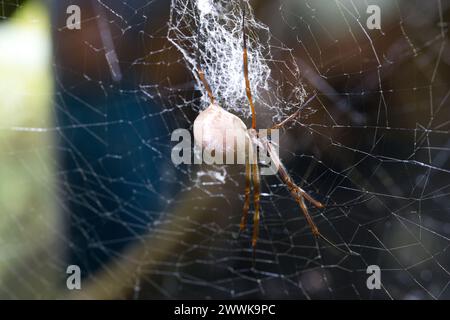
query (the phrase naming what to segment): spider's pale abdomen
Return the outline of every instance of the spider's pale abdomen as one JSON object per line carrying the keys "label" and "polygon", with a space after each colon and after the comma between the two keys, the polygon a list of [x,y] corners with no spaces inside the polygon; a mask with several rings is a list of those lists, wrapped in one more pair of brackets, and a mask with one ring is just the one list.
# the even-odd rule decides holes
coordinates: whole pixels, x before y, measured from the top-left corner
{"label": "spider's pale abdomen", "polygon": [[[243,121],[238,117],[227,111],[215,104],[210,104],[210,106],[200,113],[195,120],[193,126],[194,134],[194,138],[196,145],[205,149],[220,151],[224,154],[227,152],[234,152],[237,150],[246,150],[238,147],[245,147],[245,144],[248,139],[247,128]],[[233,143],[236,139],[237,143]],[[227,140],[227,134],[229,138]]]}

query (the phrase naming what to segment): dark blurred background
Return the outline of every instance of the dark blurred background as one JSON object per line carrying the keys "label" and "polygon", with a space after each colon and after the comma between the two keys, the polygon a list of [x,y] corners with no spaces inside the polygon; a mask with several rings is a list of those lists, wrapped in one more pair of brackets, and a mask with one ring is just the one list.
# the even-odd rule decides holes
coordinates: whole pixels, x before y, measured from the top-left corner
{"label": "dark blurred background", "polygon": [[[450,299],[448,249],[450,232],[449,48],[447,39],[450,1],[339,1],[250,1],[256,17],[268,26],[275,37],[291,48],[302,73],[306,91],[319,93],[312,106],[317,111],[282,132],[280,155],[294,180],[328,207],[323,211],[311,210],[317,225],[333,242],[361,253],[359,257],[345,256],[314,239],[295,202],[276,177],[263,177],[261,235],[253,267],[249,231],[235,239],[243,203],[244,175],[241,167],[174,166],[170,159],[172,131],[178,128],[191,129],[200,103],[200,95],[181,55],[166,39],[171,1],[0,1],[0,45],[10,49],[0,52],[0,143],[2,150],[0,157],[0,238],[5,245],[4,267],[0,268],[1,298],[44,297],[97,298],[266,298],[299,299]],[[65,289],[65,271],[68,264],[80,265],[83,277],[83,289],[75,293]],[[366,285],[368,264],[381,266],[383,289],[370,291]],[[366,29],[367,5],[376,3],[381,9],[381,30]],[[66,28],[67,6],[76,4],[81,8],[82,19],[80,31]],[[26,58],[43,67],[30,67]],[[49,46],[37,47],[45,38]],[[40,50],[49,53],[38,60]]]}

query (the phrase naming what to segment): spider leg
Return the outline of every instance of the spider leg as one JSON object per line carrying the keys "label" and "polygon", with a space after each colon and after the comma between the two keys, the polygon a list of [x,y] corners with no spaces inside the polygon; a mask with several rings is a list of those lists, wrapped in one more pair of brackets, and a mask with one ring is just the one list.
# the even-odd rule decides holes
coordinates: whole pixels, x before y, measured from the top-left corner
{"label": "spider leg", "polygon": [[245,167],[245,177],[246,181],[245,188],[245,198],[244,203],[243,212],[240,224],[240,233],[244,230],[247,223],[247,219],[249,210],[250,202],[250,198],[251,170],[251,166],[249,162],[246,162]]}
{"label": "spider leg", "polygon": [[[256,246],[259,235],[260,211],[260,180],[258,163],[254,163],[252,166],[253,181],[254,195],[254,208],[255,210],[253,220],[253,233],[252,238],[253,258],[253,265],[255,268]],[[255,158],[256,160],[256,155]]]}
{"label": "spider leg", "polygon": [[305,217],[310,227],[313,234],[316,238],[320,238],[333,247],[337,250],[347,255],[360,255],[350,249],[347,251],[340,248],[321,233],[310,215],[304,200],[305,199],[312,203],[315,207],[319,208],[323,208],[324,206],[322,203],[316,200],[303,190],[301,187],[297,186],[287,172],[277,154],[274,153],[270,143],[267,143],[265,146],[267,149],[272,160],[277,165],[279,174],[282,180],[286,185],[291,194],[299,205],[303,214]]}
{"label": "spider leg", "polygon": [[320,233],[317,227],[309,213],[306,205],[304,201],[304,198],[300,195],[296,194],[294,190],[291,191],[291,192],[299,205],[311,229],[314,236],[316,237],[320,236]]}
{"label": "spider leg", "polygon": [[252,119],[252,128],[256,130],[256,115],[255,108],[253,102],[249,78],[248,58],[247,43],[247,37],[245,29],[245,7],[243,7],[242,27],[243,35],[243,63],[244,75],[246,90],[246,94],[249,101],[251,111]]}
{"label": "spider leg", "polygon": [[306,102],[301,105],[297,111],[290,115],[290,116],[279,123],[272,126],[270,129],[277,129],[281,128],[289,122],[294,119],[297,118],[305,106],[306,106],[318,95],[316,94],[315,94],[309,98]]}
{"label": "spider leg", "polygon": [[323,208],[322,204],[310,196],[301,188],[296,185],[292,180],[288,174],[285,168],[281,165],[279,168],[279,173],[281,178],[285,183],[288,189],[292,195],[299,205],[311,229],[314,236],[317,237],[321,235],[317,227],[309,213],[306,205],[304,201],[305,198],[319,208]]}
{"label": "spider leg", "polygon": [[254,191],[254,207],[255,211],[253,219],[253,229],[252,242],[253,250],[255,250],[256,245],[258,237],[259,237],[259,231],[260,209],[260,180],[258,164],[256,163],[255,162],[252,166],[253,183]]}
{"label": "spider leg", "polygon": [[331,246],[342,253],[346,254],[355,255],[360,255],[352,250],[348,251],[344,250],[340,248],[327,238],[320,233],[317,227],[309,213],[307,207],[301,194],[296,194],[298,195],[294,195],[294,197],[299,205],[312,231],[313,235],[317,238],[319,237]]}
{"label": "spider leg", "polygon": [[211,104],[215,104],[215,99],[211,89],[205,77],[204,73],[200,67],[197,67],[197,72],[199,76],[199,77],[203,84],[207,92],[209,98],[211,102]]}
{"label": "spider leg", "polygon": [[[256,153],[251,152],[252,162],[247,166],[246,164],[246,176],[250,170],[251,180],[253,182],[254,196],[254,207],[255,211],[253,219],[253,233],[252,238],[253,254],[255,254],[255,249],[259,233],[260,205],[260,183],[259,170]],[[243,67],[246,91],[246,94],[249,102],[252,118],[252,129],[256,129],[256,114],[251,91],[249,76],[248,58],[247,41],[247,36],[245,28],[245,7],[243,7],[242,25],[243,39]],[[249,202],[247,202],[247,196],[249,196],[249,187],[246,181],[246,202],[244,205],[244,212],[248,210]],[[241,229],[242,231],[243,220],[245,223],[246,214],[243,215],[241,223]],[[247,168],[251,165],[251,169]]]}
{"label": "spider leg", "polygon": [[197,30],[197,36],[196,34],[197,39],[196,48],[196,69],[198,76],[206,90],[211,103],[211,104],[215,104],[215,99],[212,91],[210,86],[206,79],[204,72],[201,68],[201,64],[200,45],[200,30]]}

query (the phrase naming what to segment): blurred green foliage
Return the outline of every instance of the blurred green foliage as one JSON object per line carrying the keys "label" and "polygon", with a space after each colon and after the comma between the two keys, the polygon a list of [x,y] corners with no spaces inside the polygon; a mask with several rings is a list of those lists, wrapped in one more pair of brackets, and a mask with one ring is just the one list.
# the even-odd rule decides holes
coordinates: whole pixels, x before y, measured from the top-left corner
{"label": "blurred green foliage", "polygon": [[[23,7],[18,1],[14,1],[18,10],[0,25],[0,241],[2,249],[0,255],[0,297],[17,298],[27,297],[31,298],[48,297],[53,293],[55,267],[50,267],[51,256],[56,257],[58,245],[55,241],[59,226],[54,207],[54,178],[55,158],[53,154],[52,123],[51,109],[53,92],[51,65],[50,21],[46,8],[39,1],[28,1]],[[7,11],[10,7],[7,1],[1,3]]]}
{"label": "blurred green foliage", "polygon": [[10,17],[20,8],[27,2],[29,2],[26,0],[0,0],[0,17],[1,17],[0,21],[5,20],[5,21]]}

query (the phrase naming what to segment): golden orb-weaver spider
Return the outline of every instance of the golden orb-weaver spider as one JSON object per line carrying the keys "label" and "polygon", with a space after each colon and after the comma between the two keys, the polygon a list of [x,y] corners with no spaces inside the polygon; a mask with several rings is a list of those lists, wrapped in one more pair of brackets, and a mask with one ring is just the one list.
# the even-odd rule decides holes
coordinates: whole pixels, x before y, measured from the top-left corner
{"label": "golden orb-weaver spider", "polygon": [[[254,253],[259,233],[260,207],[260,177],[257,153],[251,151],[259,147],[266,151],[277,168],[280,177],[295,200],[298,204],[308,223],[314,236],[320,238],[333,247],[346,254],[359,255],[351,250],[347,251],[340,248],[321,234],[319,230],[308,211],[305,199],[317,208],[324,208],[323,204],[312,197],[293,181],[277,154],[273,149],[272,143],[267,139],[260,138],[256,130],[256,112],[250,87],[247,44],[247,37],[245,29],[245,10],[243,10],[242,24],[243,42],[243,67],[246,95],[250,106],[252,123],[249,130],[240,118],[224,109],[218,105],[199,62],[196,69],[197,74],[207,93],[211,104],[204,110],[199,113],[194,122],[193,128],[195,144],[203,149],[211,149],[224,148],[219,151],[225,154],[227,146],[223,144],[223,137],[226,136],[225,131],[232,131],[237,141],[244,141],[250,148],[243,148],[247,151],[245,165],[245,197],[240,226],[240,231],[245,230],[250,204],[251,185],[253,184],[253,197],[254,209],[253,224],[252,245]],[[271,127],[272,130],[280,128],[299,115],[301,108],[283,121]],[[232,143],[233,148],[239,147]],[[307,101],[313,100],[314,96]]]}

